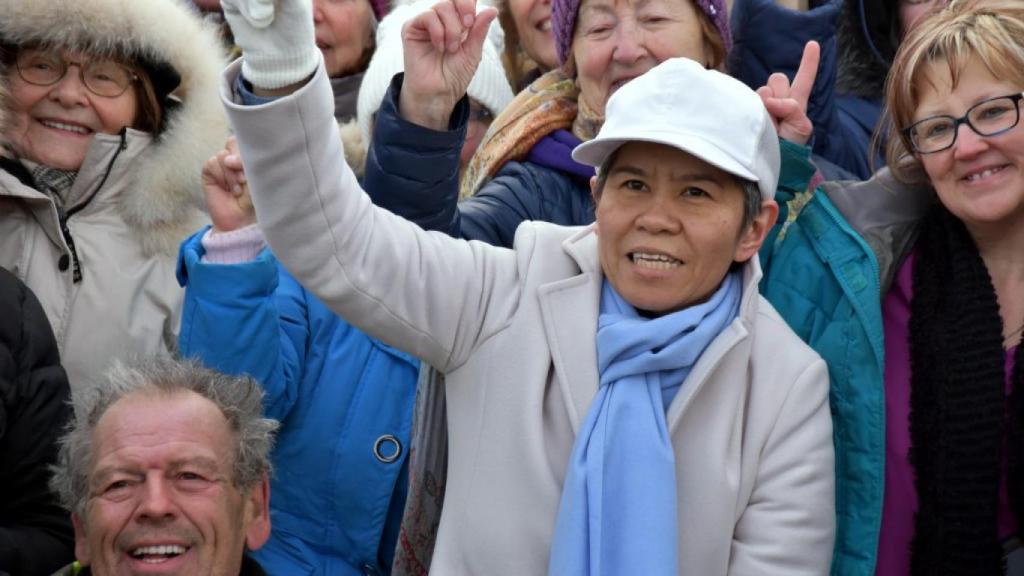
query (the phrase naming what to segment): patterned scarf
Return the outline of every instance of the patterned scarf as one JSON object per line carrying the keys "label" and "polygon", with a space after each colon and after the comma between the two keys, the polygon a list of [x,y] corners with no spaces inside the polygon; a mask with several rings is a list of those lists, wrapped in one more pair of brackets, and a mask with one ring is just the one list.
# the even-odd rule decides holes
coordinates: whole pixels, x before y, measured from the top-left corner
{"label": "patterned scarf", "polygon": [[38,190],[47,194],[53,199],[59,211],[63,212],[66,197],[73,185],[77,176],[77,171],[66,171],[53,168],[32,162],[22,161],[29,171]]}
{"label": "patterned scarf", "polygon": [[913,294],[909,327],[911,371],[910,455],[919,502],[911,553],[911,575],[932,576],[1003,575],[1002,549],[997,531],[997,515],[1004,437],[1008,453],[1010,502],[1018,521],[1024,520],[1021,429],[1024,418],[1023,346],[1018,346],[1012,378],[1013,387],[1007,412],[1005,361],[999,305],[988,271],[966,226],[941,205],[934,206],[924,221],[913,272]]}
{"label": "patterned scarf", "polygon": [[576,137],[585,142],[595,137],[603,121],[602,117],[595,112],[580,97],[575,78],[569,75],[560,67],[543,75],[518,94],[502,113],[495,119],[462,176],[460,197],[465,198],[476,194],[507,162],[523,160],[539,141],[556,130],[569,129]]}

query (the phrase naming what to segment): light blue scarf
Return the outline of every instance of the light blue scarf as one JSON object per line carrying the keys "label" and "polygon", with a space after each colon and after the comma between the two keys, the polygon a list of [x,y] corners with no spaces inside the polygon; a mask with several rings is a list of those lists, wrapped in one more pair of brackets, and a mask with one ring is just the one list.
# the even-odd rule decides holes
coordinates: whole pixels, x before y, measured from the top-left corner
{"label": "light blue scarf", "polygon": [[613,576],[632,574],[675,576],[677,569],[677,509],[674,453],[666,422],[667,407],[700,356],[715,337],[737,317],[742,285],[737,273],[730,273],[715,294],[707,302],[654,319],[643,318],[604,281],[596,341],[601,385],[575,441],[559,507],[549,565],[549,576]]}

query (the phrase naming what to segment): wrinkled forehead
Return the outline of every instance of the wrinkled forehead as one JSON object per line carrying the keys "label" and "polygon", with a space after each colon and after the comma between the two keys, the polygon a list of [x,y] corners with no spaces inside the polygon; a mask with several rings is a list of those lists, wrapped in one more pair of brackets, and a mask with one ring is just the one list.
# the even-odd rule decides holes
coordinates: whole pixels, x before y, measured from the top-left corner
{"label": "wrinkled forehead", "polygon": [[111,404],[96,423],[93,433],[94,446],[93,459],[98,461],[116,453],[131,454],[137,457],[151,451],[164,455],[180,455],[190,451],[214,455],[218,458],[224,458],[231,454],[234,434],[222,411],[210,400],[190,390],[166,391],[148,388],[130,393]]}
{"label": "wrinkled forehead", "polygon": [[582,22],[585,17],[606,14],[613,14],[623,11],[640,11],[651,8],[670,9],[676,11],[684,11],[688,13],[696,14],[696,8],[690,0],[583,0],[580,6],[578,16]]}

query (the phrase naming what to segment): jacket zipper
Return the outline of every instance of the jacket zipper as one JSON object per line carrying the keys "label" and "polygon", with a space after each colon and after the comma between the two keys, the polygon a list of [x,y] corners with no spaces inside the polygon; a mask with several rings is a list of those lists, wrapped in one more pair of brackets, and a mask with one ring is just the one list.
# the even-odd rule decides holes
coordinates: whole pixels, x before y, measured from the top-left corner
{"label": "jacket zipper", "polygon": [[67,224],[68,214],[64,211],[62,207],[58,206],[57,208],[60,230],[71,254],[73,271],[73,283],[79,283],[82,279],[82,271],[80,262],[74,240]]}
{"label": "jacket zipper", "polygon": [[83,275],[83,271],[74,240],[68,225],[69,218],[86,207],[106,183],[112,171],[114,163],[123,151],[127,149],[126,134],[126,128],[120,132],[120,145],[106,167],[103,177],[94,190],[89,194],[85,200],[66,212],[59,205],[57,209],[60,229],[72,257],[73,283],[81,282]]}

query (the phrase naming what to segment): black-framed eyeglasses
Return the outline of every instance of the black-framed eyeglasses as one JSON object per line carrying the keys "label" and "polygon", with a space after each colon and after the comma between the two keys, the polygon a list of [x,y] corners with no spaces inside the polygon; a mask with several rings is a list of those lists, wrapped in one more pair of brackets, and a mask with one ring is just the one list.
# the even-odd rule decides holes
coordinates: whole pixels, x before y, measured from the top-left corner
{"label": "black-framed eyeglasses", "polygon": [[17,53],[16,65],[19,75],[25,82],[40,86],[50,86],[62,80],[71,66],[78,66],[81,83],[91,92],[98,96],[112,98],[123,95],[138,78],[136,74],[120,63],[111,59],[101,58],[84,61],[70,61],[65,59],[58,50],[50,50],[31,48],[24,48]]}
{"label": "black-framed eyeglasses", "polygon": [[985,137],[998,135],[1015,127],[1019,122],[1020,116],[1019,105],[1024,96],[1024,92],[1010,95],[997,97],[984,100],[970,107],[964,115],[958,118],[946,115],[939,115],[926,118],[914,123],[903,131],[912,144],[915,151],[921,154],[931,154],[951,148],[956,142],[959,126],[964,123],[979,136]]}

